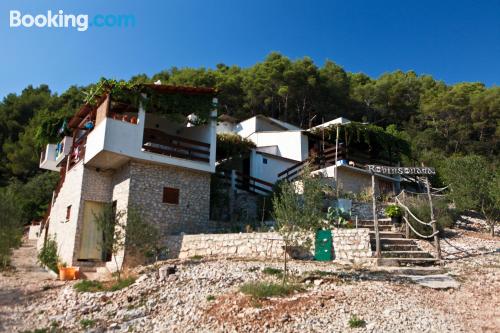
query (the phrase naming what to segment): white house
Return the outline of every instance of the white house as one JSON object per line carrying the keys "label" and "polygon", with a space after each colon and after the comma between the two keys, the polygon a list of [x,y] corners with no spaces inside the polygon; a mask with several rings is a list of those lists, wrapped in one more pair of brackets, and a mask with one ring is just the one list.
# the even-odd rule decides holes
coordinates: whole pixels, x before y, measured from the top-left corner
{"label": "white house", "polygon": [[[255,144],[256,148],[252,149],[248,160],[244,161],[243,172],[251,177],[273,184],[280,179],[296,177],[304,166],[312,157],[322,154],[325,158],[323,168],[315,168],[326,177],[337,180],[345,191],[358,192],[371,185],[371,179],[367,171],[362,168],[351,166],[348,160],[344,160],[340,150],[335,163],[335,145],[323,142],[322,138],[312,134],[313,131],[331,126],[343,126],[351,122],[347,118],[340,117],[306,130],[301,129],[293,125],[267,116],[258,115],[237,123],[233,117],[221,116],[217,129],[217,133],[233,133],[250,140]],[[397,188],[393,185],[399,180],[387,176],[377,175],[377,181],[381,192],[393,191]]]}
{"label": "white house", "polygon": [[[120,103],[113,103],[113,96],[105,95],[95,108],[85,104],[69,122],[71,136],[64,137],[59,144],[49,144],[42,154],[39,168],[60,172],[60,180],[53,194],[53,198],[41,230],[42,236],[39,240],[39,249],[49,235],[57,241],[60,259],[73,266],[89,266],[101,264],[111,260],[108,252],[106,256],[101,246],[103,236],[96,223],[96,216],[109,204],[117,211],[140,210],[144,221],[156,225],[161,235],[185,233],[196,233],[206,230],[209,221],[210,177],[215,170],[216,128],[216,110],[212,110],[210,119],[205,125],[191,126],[187,120],[178,124],[168,117],[155,111]],[[148,85],[149,91],[162,94],[214,95],[215,91],[207,88],[179,87],[156,85]],[[126,251],[119,259],[126,259]]]}

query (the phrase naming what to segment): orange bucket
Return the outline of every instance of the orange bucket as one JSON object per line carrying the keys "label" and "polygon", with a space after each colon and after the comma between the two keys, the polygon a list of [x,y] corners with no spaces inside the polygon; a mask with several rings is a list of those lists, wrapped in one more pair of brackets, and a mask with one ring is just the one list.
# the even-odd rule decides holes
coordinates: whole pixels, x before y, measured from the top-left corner
{"label": "orange bucket", "polygon": [[73,280],[77,279],[77,269],[74,267],[62,267],[60,268],[59,269],[59,279],[63,281],[69,280]]}

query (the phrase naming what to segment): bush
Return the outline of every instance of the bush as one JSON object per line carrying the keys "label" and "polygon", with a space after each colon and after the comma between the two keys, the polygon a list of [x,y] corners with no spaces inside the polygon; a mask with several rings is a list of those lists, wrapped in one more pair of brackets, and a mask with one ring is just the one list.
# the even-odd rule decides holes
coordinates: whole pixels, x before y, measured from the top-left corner
{"label": "bush", "polygon": [[38,255],[38,261],[53,271],[57,273],[59,272],[58,265],[59,260],[58,253],[58,246],[56,240],[49,236],[44,244],[44,245]]}
{"label": "bush", "polygon": [[348,323],[350,328],[357,328],[364,327],[366,324],[366,322],[362,319],[358,317],[356,316],[358,315],[351,315],[351,316]]}
{"label": "bush", "polygon": [[283,274],[283,270],[271,267],[265,267],[262,272],[267,275],[272,275],[276,276],[280,278],[282,278]]}
{"label": "bush", "polygon": [[[455,215],[454,210],[448,208],[448,204],[447,200],[439,198],[440,199],[433,198],[433,203],[434,213],[436,220],[436,227],[441,232],[446,228],[453,226]],[[406,204],[410,210],[416,217],[425,222],[429,222],[431,220],[430,215],[430,209],[428,201],[422,197],[415,197],[407,199]],[[423,235],[428,235],[432,234],[432,227],[423,225],[412,218],[414,217],[409,216],[409,222],[416,231]],[[418,234],[413,236],[418,237]]]}
{"label": "bush", "polygon": [[123,289],[131,285],[135,282],[135,278],[131,277],[129,277],[118,281],[112,285],[107,289],[110,291],[115,291]]}
{"label": "bush", "polygon": [[262,282],[254,282],[250,283],[246,283],[240,287],[240,291],[245,294],[249,295],[255,298],[263,298],[275,296],[285,296],[290,294],[296,291],[301,291],[302,289],[300,286],[292,284],[281,284]]}
{"label": "bush", "polygon": [[120,290],[129,286],[135,282],[135,278],[130,277],[123,279],[119,280],[110,285],[106,285],[98,281],[88,280],[84,280],[75,284],[74,287],[78,292],[91,292],[112,291],[116,291]]}
{"label": "bush", "polygon": [[96,321],[91,319],[83,319],[79,321],[83,329],[85,329],[93,327],[95,325]]}
{"label": "bush", "polygon": [[80,282],[79,282],[74,285],[74,289],[75,289],[79,292],[96,292],[103,291],[104,287],[101,282],[97,281],[88,280],[84,280]]}
{"label": "bush", "polygon": [[389,217],[398,217],[402,216],[402,210],[399,206],[395,205],[390,205],[385,208],[385,214]]}

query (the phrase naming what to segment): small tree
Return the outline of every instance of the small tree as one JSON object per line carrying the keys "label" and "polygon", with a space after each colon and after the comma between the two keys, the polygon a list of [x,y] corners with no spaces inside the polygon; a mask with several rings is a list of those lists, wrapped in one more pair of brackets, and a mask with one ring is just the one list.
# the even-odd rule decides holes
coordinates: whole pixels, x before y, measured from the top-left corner
{"label": "small tree", "polygon": [[123,219],[126,214],[126,212],[122,210],[118,212],[112,204],[106,204],[103,210],[98,213],[93,213],[97,226],[102,233],[102,237],[99,245],[101,249],[103,260],[107,260],[111,257],[115,264],[117,275],[117,279],[121,281],[121,266],[118,262],[118,256],[120,252],[124,250],[125,238],[125,225]]}
{"label": "small tree", "polygon": [[452,157],[447,160],[443,169],[444,177],[445,181],[451,185],[451,190],[448,195],[449,199],[453,201],[459,210],[475,210],[481,212],[490,228],[491,235],[495,236],[494,229],[500,215],[500,171],[488,162],[485,158],[474,155],[460,157]]}
{"label": "small tree", "polygon": [[284,271],[283,282],[286,283],[287,279],[287,253],[290,247],[294,245],[298,245],[298,241],[302,241],[304,246],[310,245],[312,241],[309,236],[320,227],[324,215],[322,211],[324,194],[323,191],[324,186],[320,178],[311,176],[310,170],[307,167],[298,181],[292,182],[282,182],[279,187],[273,198],[273,214],[277,224],[277,229],[283,239],[285,247],[284,260]]}
{"label": "small tree", "polygon": [[121,265],[118,264],[117,256],[126,249],[128,253],[135,256],[148,257],[153,257],[155,262],[166,249],[162,245],[159,231],[156,227],[144,221],[140,211],[132,207],[127,210],[122,210],[116,211],[112,204],[107,204],[105,208],[98,214],[94,214],[98,227],[103,233],[102,240],[100,246],[103,253],[103,259],[108,259],[110,255],[113,259],[116,267],[118,281],[121,280]]}

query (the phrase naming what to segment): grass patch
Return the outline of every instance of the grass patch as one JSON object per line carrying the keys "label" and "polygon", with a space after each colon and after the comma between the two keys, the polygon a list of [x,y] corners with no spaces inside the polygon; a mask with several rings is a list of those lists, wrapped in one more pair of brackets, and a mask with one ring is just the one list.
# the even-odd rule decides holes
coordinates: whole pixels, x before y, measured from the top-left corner
{"label": "grass patch", "polygon": [[193,255],[195,256],[191,256],[190,259],[193,260],[199,260],[203,259],[203,256],[199,255]]}
{"label": "grass patch", "polygon": [[98,281],[88,280],[84,280],[75,284],[74,287],[78,292],[89,292],[112,291],[116,291],[125,288],[129,286],[135,282],[135,278],[130,277],[117,281],[111,284],[104,284]]}
{"label": "grass patch", "polygon": [[108,289],[110,291],[116,291],[125,288],[129,286],[135,282],[135,278],[131,277],[129,277],[124,279],[123,279],[110,286]]}
{"label": "grass patch", "polygon": [[88,280],[84,280],[80,282],[79,282],[74,285],[74,289],[75,289],[79,292],[95,292],[104,291],[104,287],[102,283],[98,281]]}
{"label": "grass patch", "polygon": [[353,316],[352,314],[348,322],[350,328],[356,328],[365,327],[366,325],[366,321],[365,321],[354,314]]}
{"label": "grass patch", "polygon": [[263,298],[277,296],[284,296],[289,295],[296,291],[301,291],[304,289],[298,285],[292,284],[283,284],[263,282],[252,282],[244,284],[240,287],[240,291],[245,294],[251,296],[255,298]]}
{"label": "grass patch", "polygon": [[207,301],[213,301],[217,298],[213,295],[208,295],[206,298]]}
{"label": "grass patch", "polygon": [[85,329],[93,327],[96,323],[96,321],[91,319],[83,319],[79,321],[83,329]]}
{"label": "grass patch", "polygon": [[262,273],[268,275],[272,275],[281,278],[283,277],[283,270],[271,267],[267,267],[262,270]]}

